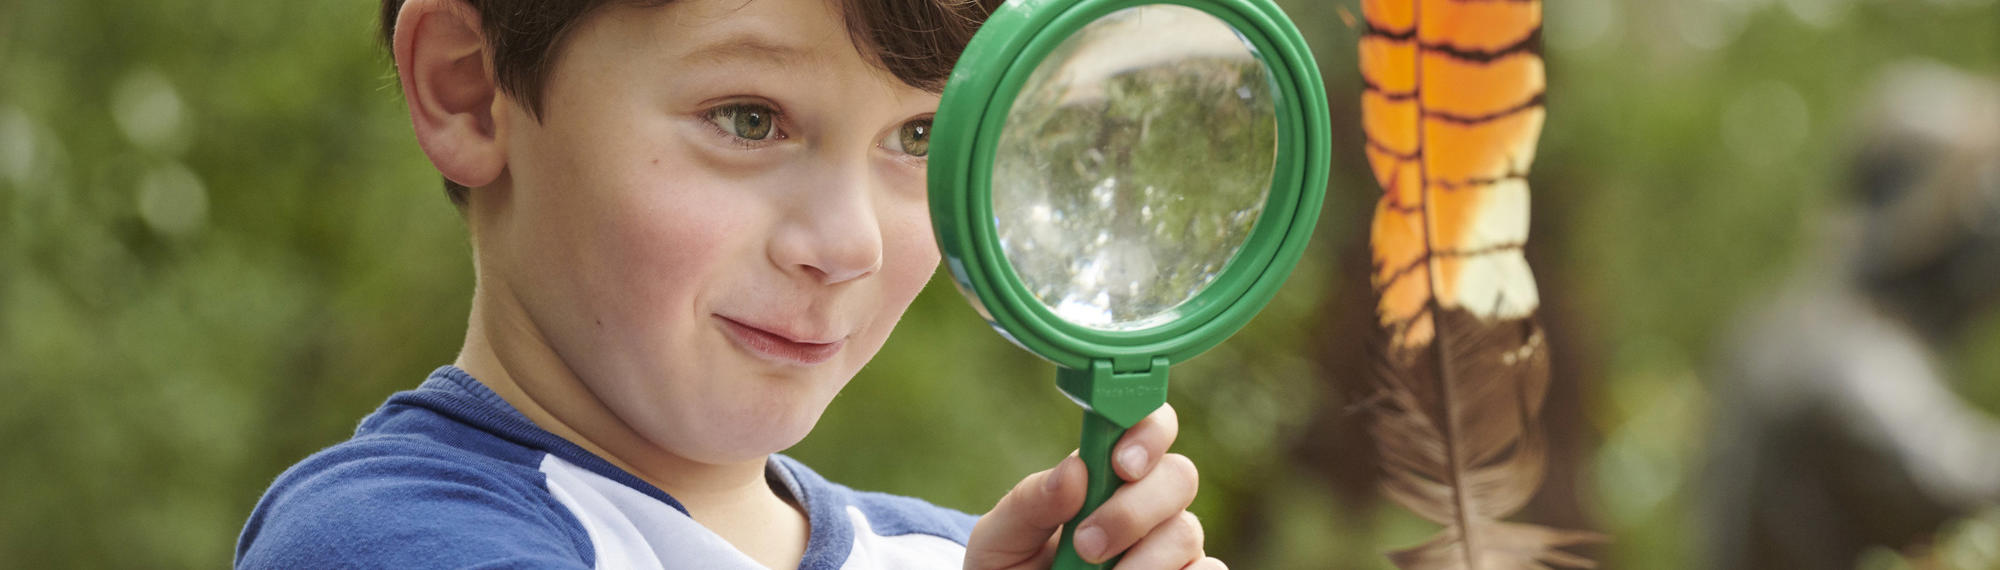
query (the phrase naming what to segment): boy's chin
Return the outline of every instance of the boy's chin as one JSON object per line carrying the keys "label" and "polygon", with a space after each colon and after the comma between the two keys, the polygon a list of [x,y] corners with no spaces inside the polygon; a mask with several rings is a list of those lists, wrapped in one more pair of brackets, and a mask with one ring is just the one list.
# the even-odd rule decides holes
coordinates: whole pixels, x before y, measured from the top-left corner
{"label": "boy's chin", "polygon": [[770,455],[791,447],[801,441],[810,429],[809,425],[805,429],[789,430],[784,433],[745,430],[720,439],[704,442],[688,452],[688,459],[701,463],[715,465],[728,465],[764,460]]}
{"label": "boy's chin", "polygon": [[758,461],[797,444],[811,431],[825,408],[820,406],[807,409],[775,410],[761,406],[758,413],[718,413],[712,409],[696,417],[704,417],[700,424],[688,426],[685,433],[694,436],[680,440],[677,451],[687,459],[707,464],[722,465]]}
{"label": "boy's chin", "polygon": [[711,370],[704,383],[679,385],[678,389],[642,390],[628,398],[604,398],[605,403],[631,427],[661,450],[687,460],[716,466],[756,461],[795,445],[808,435],[845,382],[838,371],[830,368],[795,371],[799,376],[776,375],[762,370]]}

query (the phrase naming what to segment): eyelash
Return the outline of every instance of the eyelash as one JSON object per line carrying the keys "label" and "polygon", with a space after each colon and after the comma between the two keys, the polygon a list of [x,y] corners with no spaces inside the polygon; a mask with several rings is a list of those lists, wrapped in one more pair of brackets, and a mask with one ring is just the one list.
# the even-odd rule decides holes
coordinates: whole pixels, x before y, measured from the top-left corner
{"label": "eyelash", "polygon": [[[762,148],[790,137],[779,127],[783,124],[783,112],[772,106],[759,103],[738,102],[724,104],[702,112],[699,116],[716,134],[732,145],[748,149]],[[766,116],[769,123],[767,136],[761,139],[752,139],[741,136],[719,123],[723,118],[733,118],[738,113],[760,112]]]}
{"label": "eyelash", "polygon": [[[926,115],[900,124],[884,138],[885,143],[893,138],[897,141],[896,145],[901,152],[897,158],[917,164],[927,163],[934,116]],[[910,149],[906,143],[899,138],[905,129],[920,124],[923,140],[921,154],[910,152],[917,149]]]}
{"label": "eyelash", "polygon": [[[737,102],[724,104],[704,111],[699,115],[706,125],[732,145],[747,149],[762,148],[790,137],[779,127],[783,122],[784,113],[773,106],[757,103]],[[764,130],[768,131],[765,138],[755,139],[743,137],[721,124],[721,119],[739,114],[761,111],[770,123]],[[923,123],[927,149],[932,116],[927,116],[900,124],[889,136],[899,136],[902,129],[913,123]],[[927,163],[928,151],[920,155],[900,154],[899,159],[917,164]]]}

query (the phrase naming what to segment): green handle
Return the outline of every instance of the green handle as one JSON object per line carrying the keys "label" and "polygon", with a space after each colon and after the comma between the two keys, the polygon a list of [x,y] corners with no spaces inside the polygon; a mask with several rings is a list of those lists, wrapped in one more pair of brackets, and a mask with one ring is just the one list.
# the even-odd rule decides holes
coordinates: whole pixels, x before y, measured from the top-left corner
{"label": "green handle", "polygon": [[1078,525],[1108,499],[1124,481],[1113,470],[1112,455],[1114,447],[1127,429],[1094,412],[1084,411],[1079,454],[1087,467],[1088,481],[1085,501],[1080,511],[1063,529],[1058,552],[1052,569],[1059,570],[1099,569],[1114,566],[1119,558],[1114,556],[1100,564],[1090,564],[1080,558],[1074,547],[1073,535]]}
{"label": "green handle", "polygon": [[1165,357],[1155,356],[1144,369],[1128,372],[1115,372],[1111,360],[1093,360],[1090,367],[1084,370],[1057,367],[1057,386],[1084,408],[1079,455],[1086,465],[1088,483],[1085,501],[1076,517],[1064,526],[1053,568],[1059,570],[1097,569],[1115,565],[1118,557],[1114,556],[1101,564],[1086,564],[1075,552],[1073,534],[1077,526],[1109,498],[1123,482],[1112,468],[1112,450],[1126,430],[1163,405],[1166,399],[1169,363]]}

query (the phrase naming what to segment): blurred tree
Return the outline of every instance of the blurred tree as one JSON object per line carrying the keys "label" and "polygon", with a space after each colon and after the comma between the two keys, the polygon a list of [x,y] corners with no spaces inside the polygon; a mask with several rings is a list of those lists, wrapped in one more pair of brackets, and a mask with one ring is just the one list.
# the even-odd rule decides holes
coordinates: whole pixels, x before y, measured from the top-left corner
{"label": "blurred tree", "polygon": [[[463,229],[413,140],[387,63],[373,41],[374,6],[364,2],[103,2],[0,2],[0,389],[0,559],[21,567],[211,567],[227,563],[239,527],[268,481],[293,462],[342,438],[391,392],[414,386],[433,366],[450,361],[462,337],[471,283]],[[1577,469],[1553,474],[1531,516],[1550,521],[1596,520],[1614,536],[1608,567],[1694,568],[1685,519],[1711,388],[1698,373],[1728,310],[1776,278],[1806,243],[1805,222],[1845,174],[1841,123],[1860,103],[1862,81],[1887,62],[1920,55],[1978,73],[2000,73],[2000,7],[1992,0],[1668,0],[1548,3],[1549,117],[1535,171],[1534,259],[1558,359],[1551,408],[1578,414],[1578,427],[1550,431],[1573,439]],[[1355,371],[1332,353],[1353,346],[1342,315],[1365,303],[1351,259],[1374,190],[1359,156],[1352,26],[1359,0],[1281,2],[1305,33],[1326,76],[1340,149],[1317,244],[1270,308],[1237,337],[1175,371],[1172,400],[1184,418],[1181,448],[1203,467],[1204,491],[1194,508],[1209,525],[1210,551],[1243,568],[1380,568],[1379,552],[1421,540],[1433,529],[1393,509],[1375,509],[1366,455],[1340,443],[1356,434],[1337,380]],[[981,512],[1023,475],[1050,465],[1075,446],[1076,409],[1053,389],[1049,366],[1000,339],[940,279],[918,299],[896,335],[793,453],[835,480]],[[1990,411],[2000,406],[2000,351],[1968,350],[1946,356],[1954,376],[1989,380],[1953,387]],[[1947,525],[1955,544],[1976,544],[1994,528],[1990,516]],[[1966,347],[2000,344],[2000,318],[1968,323]]]}

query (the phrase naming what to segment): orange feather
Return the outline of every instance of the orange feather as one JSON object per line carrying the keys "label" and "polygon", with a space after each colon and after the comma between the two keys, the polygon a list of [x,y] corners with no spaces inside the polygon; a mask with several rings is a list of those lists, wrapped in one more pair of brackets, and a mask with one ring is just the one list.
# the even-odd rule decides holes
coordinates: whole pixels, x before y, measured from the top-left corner
{"label": "orange feather", "polygon": [[1594,567],[1594,562],[1560,548],[1603,539],[1598,534],[1501,521],[1521,508],[1540,485],[1546,457],[1538,420],[1549,381],[1547,346],[1535,315],[1540,299],[1523,253],[1528,226],[1528,170],[1543,121],[1544,69],[1540,51],[1540,0],[1362,0],[1364,31],[1359,50],[1365,90],[1361,99],[1367,156],[1382,190],[1371,229],[1374,287],[1380,336],[1373,379],[1382,405],[1371,429],[1382,454],[1385,494],[1411,511],[1446,528],[1426,544],[1389,554],[1405,570]]}

